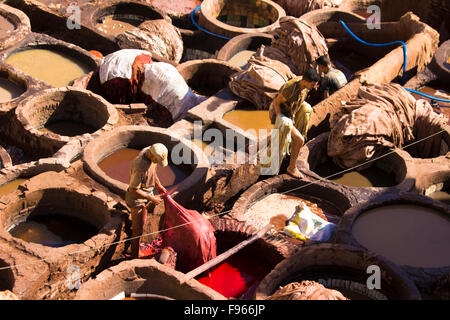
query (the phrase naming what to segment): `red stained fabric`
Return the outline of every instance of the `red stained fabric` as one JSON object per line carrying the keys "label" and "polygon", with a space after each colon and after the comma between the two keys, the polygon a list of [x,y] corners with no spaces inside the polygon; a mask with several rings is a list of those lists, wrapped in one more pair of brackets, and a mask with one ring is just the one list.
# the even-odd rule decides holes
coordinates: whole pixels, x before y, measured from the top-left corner
{"label": "red stained fabric", "polygon": [[131,79],[118,78],[114,78],[107,81],[102,85],[103,90],[109,102],[116,104],[127,104],[136,102],[140,102],[137,96],[141,83],[144,79],[144,73],[145,65],[152,62],[151,55],[142,54],[136,57],[132,65],[132,75]]}
{"label": "red stained fabric", "polygon": [[149,119],[152,125],[167,128],[174,124],[173,118],[171,114],[167,108],[161,105],[152,99],[152,97],[144,93],[140,90],[138,90],[137,99],[140,102],[145,104],[150,108],[146,115]]}
{"label": "red stained fabric", "polygon": [[130,80],[121,78],[114,78],[107,81],[101,85],[105,95],[107,97],[108,101],[114,104],[127,104],[133,101],[133,97],[131,93],[131,85]]}
{"label": "red stained fabric", "polygon": [[169,246],[173,248],[177,254],[177,270],[184,272],[188,272],[196,268],[210,260],[216,257],[216,239],[214,233],[214,229],[208,220],[195,210],[187,210],[172,199],[170,195],[166,194],[163,196],[165,207],[165,216],[163,225],[163,229],[172,228],[180,225],[184,225],[162,233],[163,246]]}

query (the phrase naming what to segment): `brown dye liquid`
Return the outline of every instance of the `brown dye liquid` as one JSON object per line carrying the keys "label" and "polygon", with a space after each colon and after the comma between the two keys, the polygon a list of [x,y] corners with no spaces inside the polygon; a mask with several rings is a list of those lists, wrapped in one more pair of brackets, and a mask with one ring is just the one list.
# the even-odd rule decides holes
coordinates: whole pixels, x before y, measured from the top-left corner
{"label": "brown dye liquid", "polygon": [[[370,166],[372,167],[360,171],[352,170],[341,174],[335,175],[327,179],[340,184],[352,187],[386,187],[395,186],[396,184],[394,177],[388,174],[374,165]],[[313,170],[322,177],[328,177],[344,170],[336,165],[333,161],[330,160],[325,163],[318,166]]]}
{"label": "brown dye liquid", "polygon": [[76,79],[86,74],[91,71],[89,67],[76,59],[65,54],[47,49],[28,49],[12,54],[9,58],[5,59],[7,63],[18,69],[28,75],[46,82],[56,87],[61,87],[69,85]]}
{"label": "brown dye liquid", "polygon": [[[129,148],[125,148],[111,154],[98,164],[101,169],[109,176],[114,179],[122,182],[128,185],[130,178],[130,170],[132,162],[140,152],[140,150]],[[161,183],[165,187],[171,187],[183,181],[190,174],[178,166],[170,164],[166,167],[157,166],[157,175]]]}
{"label": "brown dye liquid", "polygon": [[[438,98],[449,99],[450,101],[450,92],[447,88],[436,86],[436,88],[434,88],[427,86],[425,86],[417,90],[418,91]],[[433,109],[437,112],[439,112],[443,114],[448,118],[448,122],[446,123],[450,124],[450,103],[438,101],[439,104],[441,108],[439,110]],[[417,99],[423,99],[428,101],[429,102],[432,100],[428,98],[414,93],[410,93]]]}
{"label": "brown dye liquid", "polygon": [[0,38],[3,38],[8,36],[14,29],[15,31],[15,25],[12,23],[6,18],[0,15]]}
{"label": "brown dye liquid", "polygon": [[92,133],[96,130],[82,123],[71,121],[58,121],[48,124],[48,123],[43,127],[39,130],[42,132],[47,132],[54,133],[59,135],[72,137],[80,135],[87,133]]}
{"label": "brown dye liquid", "polygon": [[258,135],[260,129],[266,129],[268,135],[273,127],[270,121],[269,114],[269,110],[232,110],[224,115],[223,118],[226,121],[244,130],[245,131],[254,129]]}
{"label": "brown dye liquid", "polygon": [[24,222],[16,226],[11,230],[9,231],[12,236],[19,238],[25,241],[42,244],[43,245],[53,247],[60,247],[76,243],[82,243],[98,233],[98,229],[91,225],[79,219],[62,214],[52,214],[50,215],[43,215],[31,216]]}
{"label": "brown dye liquid", "polygon": [[353,224],[352,229],[353,235],[358,242],[365,247],[370,250],[386,257],[393,262],[399,265],[407,265],[417,267],[442,267],[450,265],[450,219],[442,214],[426,207],[409,205],[390,205],[369,210],[360,215]]}
{"label": "brown dye liquid", "polygon": [[20,96],[24,91],[24,90],[12,82],[7,79],[1,78],[0,79],[0,102],[6,102],[16,98]]}
{"label": "brown dye liquid", "polygon": [[117,35],[136,28],[143,21],[136,19],[128,18],[112,16],[107,16],[109,17],[104,18],[102,23],[96,24],[96,28],[105,33],[110,34],[115,36]]}
{"label": "brown dye liquid", "polygon": [[19,185],[26,181],[26,179],[17,179],[0,186],[0,196],[3,196],[10,193],[15,191],[16,190],[17,190]]}
{"label": "brown dye liquid", "polygon": [[449,193],[445,191],[437,191],[433,193],[427,196],[431,198],[433,198],[432,199],[440,201],[450,205],[450,193]]}
{"label": "brown dye liquid", "polygon": [[246,66],[248,62],[248,61],[255,53],[255,51],[247,50],[242,50],[237,53],[232,57],[228,60],[229,63],[235,66],[242,68]]}

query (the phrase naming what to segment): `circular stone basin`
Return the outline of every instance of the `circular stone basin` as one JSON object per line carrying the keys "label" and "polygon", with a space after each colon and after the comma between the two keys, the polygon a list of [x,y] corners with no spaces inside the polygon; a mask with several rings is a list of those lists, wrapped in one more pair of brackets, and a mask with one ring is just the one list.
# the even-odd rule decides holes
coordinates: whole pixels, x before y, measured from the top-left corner
{"label": "circular stone basin", "polygon": [[243,50],[238,52],[229,59],[228,62],[233,65],[240,68],[245,68],[245,67],[248,63],[249,59],[256,53],[256,51],[250,50]]}
{"label": "circular stone basin", "polygon": [[284,227],[288,219],[292,217],[296,211],[297,207],[302,200],[310,209],[314,213],[326,221],[337,224],[344,213],[351,206],[349,198],[338,187],[325,182],[318,182],[311,184],[301,180],[277,176],[259,182],[254,185],[244,192],[235,203],[230,215],[237,220],[244,221],[255,228],[259,229],[271,222],[279,232]]}
{"label": "circular stone basin", "polygon": [[[132,148],[125,148],[114,152],[97,164],[108,176],[123,183],[128,184],[130,177],[130,170],[132,161],[136,158],[141,150]],[[163,186],[167,188],[171,188],[184,180],[191,172],[190,168],[185,166],[177,166],[171,163],[166,167],[157,166],[157,174]]]}
{"label": "circular stone basin", "polygon": [[[350,246],[331,244],[318,244],[304,247],[296,254],[278,264],[270,274],[265,277],[257,289],[255,296],[257,300],[262,300],[273,294],[280,286],[284,286],[292,282],[300,282],[304,280],[316,281],[322,284],[327,288],[338,290],[346,297],[352,300],[383,300],[387,299],[400,300],[416,300],[421,299],[418,289],[402,270],[381,256],[377,256],[370,252]],[[369,266],[377,266],[381,269],[380,289],[368,289],[367,283],[369,274],[367,271]]]}
{"label": "circular stone basin", "polygon": [[231,64],[238,67],[243,68],[247,65],[248,61],[253,54],[263,45],[269,46],[272,40],[272,36],[267,34],[261,34],[243,34],[235,37],[228,41],[220,50],[217,55],[217,59],[227,61]]}
{"label": "circular stone basin", "polygon": [[[176,187],[177,191],[193,191],[193,186],[201,180],[206,173],[208,165],[208,161],[201,149],[183,138],[179,138],[172,135],[166,130],[160,128],[144,126],[123,126],[104,134],[93,140],[85,147],[83,158],[85,168],[96,180],[105,185],[119,195],[124,196],[128,188],[129,174],[129,169],[132,161],[136,156],[140,150],[155,143],[162,143],[169,149],[169,162],[170,166],[158,169],[158,176],[160,181],[168,187]],[[177,158],[179,154],[187,161]],[[184,155],[184,150],[190,153]],[[172,154],[174,147],[177,151]],[[181,164],[173,165],[175,162]]]}
{"label": "circular stone basin", "polygon": [[95,279],[91,279],[81,285],[74,300],[108,300],[121,295],[123,300],[136,300],[123,297],[129,297],[133,294],[148,294],[160,296],[160,300],[174,299],[181,300],[225,300],[223,296],[193,279],[181,284],[180,283],[184,274],[159,263],[153,259],[136,259],[129,261],[125,261],[100,273]]}
{"label": "circular stone basin", "polygon": [[113,106],[100,96],[86,90],[71,88],[61,88],[59,89],[49,89],[38,92],[20,102],[15,112],[18,120],[22,128],[23,134],[29,137],[29,147],[44,155],[50,156],[60,148],[72,138],[85,134],[91,134],[110,129],[118,120],[118,114]]}
{"label": "circular stone basin", "polygon": [[75,243],[82,243],[97,234],[98,230],[95,227],[76,218],[70,217],[58,212],[49,214],[42,208],[37,211],[35,209],[26,221],[21,223],[9,230],[10,234],[15,238],[19,238],[25,241],[36,243],[52,247],[60,247]]}
{"label": "circular stone basin", "polygon": [[29,18],[21,11],[10,6],[4,4],[0,4],[0,50],[3,50],[26,37],[30,33],[31,29],[30,22]]}
{"label": "circular stone basin", "polygon": [[253,33],[257,32],[262,33],[272,30],[276,27],[280,18],[286,15],[282,7],[276,3],[269,0],[204,0],[201,5],[199,23],[203,27],[213,32],[226,36],[233,37],[240,34],[247,33]]}
{"label": "circular stone basin", "polygon": [[18,84],[14,82],[7,78],[0,76],[0,103],[8,102],[9,101],[13,100],[18,97],[23,93],[26,91],[26,87],[20,84]]}
{"label": "circular stone basin", "polygon": [[129,2],[119,2],[119,3],[100,8],[94,12],[92,21],[96,29],[105,34],[114,36],[137,27],[143,22],[147,20],[151,20],[164,19],[163,15],[154,9],[144,4],[141,4]]}
{"label": "circular stone basin", "polygon": [[76,79],[88,73],[96,68],[94,61],[87,61],[87,57],[81,57],[81,54],[69,48],[49,45],[38,45],[36,46],[29,46],[13,52],[8,56],[5,62],[11,65],[16,69],[34,78],[45,82],[55,87],[62,87],[70,85]]}
{"label": "circular stone basin", "polygon": [[269,134],[273,127],[272,123],[270,121],[269,114],[269,110],[257,110],[256,107],[250,104],[244,107],[240,107],[224,114],[223,119],[227,122],[245,131],[254,130],[257,136],[259,136],[259,130],[266,130],[265,134]]}
{"label": "circular stone basin", "polygon": [[352,187],[391,187],[397,184],[394,177],[390,175],[375,165],[361,171],[353,170],[340,174],[335,174],[343,171],[344,169],[334,164],[331,158],[328,161],[318,166],[313,170],[323,178],[330,177],[327,179],[336,183]]}
{"label": "circular stone basin", "polygon": [[327,154],[327,145],[329,132],[320,135],[308,142],[300,152],[299,159],[300,164],[299,169],[305,168],[309,175],[317,179],[326,179],[345,186],[359,188],[387,188],[396,186],[405,191],[409,191],[413,186],[413,180],[409,179],[412,169],[412,160],[408,154],[402,150],[396,149],[388,155],[378,160],[373,162],[369,168],[344,169],[337,166]]}
{"label": "circular stone basin", "polygon": [[417,269],[430,268],[437,270],[441,268],[450,269],[450,248],[448,244],[450,240],[450,223],[449,206],[429,198],[412,193],[405,193],[398,195],[384,195],[374,199],[370,202],[357,205],[346,212],[338,227],[337,242],[363,247],[382,255],[396,264]]}
{"label": "circular stone basin", "polygon": [[31,242],[51,247],[62,247],[72,244],[79,244],[84,242],[98,234],[100,229],[104,227],[109,219],[109,209],[101,199],[93,197],[88,198],[83,194],[74,191],[48,188],[27,194],[27,199],[9,203],[3,210],[2,225],[14,237],[19,238],[27,242]]}
{"label": "circular stone basin", "polygon": [[[450,248],[448,245],[450,241],[450,216],[444,216],[438,211],[422,206],[403,204],[398,204],[394,205],[386,205],[364,211],[361,215],[357,217],[352,226],[352,233],[358,243],[372,251],[382,254],[395,263],[401,265],[408,265],[416,267],[437,267],[450,266]],[[411,251],[411,246],[414,242],[413,249]]]}
{"label": "circular stone basin", "polygon": [[191,89],[197,93],[202,95],[211,96],[215,94],[220,90],[228,86],[229,79],[231,75],[239,71],[240,69],[226,62],[214,59],[206,59],[202,60],[193,60],[185,62],[177,66],[177,69]]}
{"label": "circular stone basin", "polygon": [[[284,258],[283,256],[274,245],[267,242],[264,238],[260,238],[217,265],[214,269],[210,269],[210,275],[197,277],[198,281],[223,295],[228,298],[232,298],[249,299],[253,296],[254,290],[261,280],[271,271],[274,266]],[[215,234],[217,245],[217,256],[250,237],[253,234],[257,232],[257,230],[244,223],[229,219],[213,219],[211,222],[215,230]]]}

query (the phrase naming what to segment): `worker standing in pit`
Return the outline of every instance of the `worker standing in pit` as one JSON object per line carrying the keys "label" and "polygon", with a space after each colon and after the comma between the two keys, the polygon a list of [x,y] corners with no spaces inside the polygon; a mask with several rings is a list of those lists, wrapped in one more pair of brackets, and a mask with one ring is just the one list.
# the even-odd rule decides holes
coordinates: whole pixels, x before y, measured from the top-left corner
{"label": "worker standing in pit", "polygon": [[[125,200],[131,211],[132,227],[131,254],[132,258],[139,258],[140,238],[143,233],[143,229],[146,222],[147,214],[148,210],[152,210],[154,206],[162,202],[161,195],[168,192],[161,183],[156,173],[157,165],[168,166],[168,151],[164,144],[156,143],[143,149],[133,161],[130,170],[130,180],[128,189],[126,193]],[[154,195],[155,188],[159,195]]]}

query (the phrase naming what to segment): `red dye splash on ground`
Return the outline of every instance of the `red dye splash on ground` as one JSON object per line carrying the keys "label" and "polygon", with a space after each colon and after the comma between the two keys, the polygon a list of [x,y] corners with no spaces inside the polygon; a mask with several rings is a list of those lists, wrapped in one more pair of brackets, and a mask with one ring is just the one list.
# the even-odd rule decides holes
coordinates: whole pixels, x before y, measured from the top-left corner
{"label": "red dye splash on ground", "polygon": [[258,259],[253,259],[241,253],[237,253],[218,265],[215,269],[211,271],[209,277],[202,277],[197,279],[198,281],[207,286],[220,293],[227,298],[233,297],[238,298],[249,299],[260,282],[268,273],[270,271],[262,261]]}

